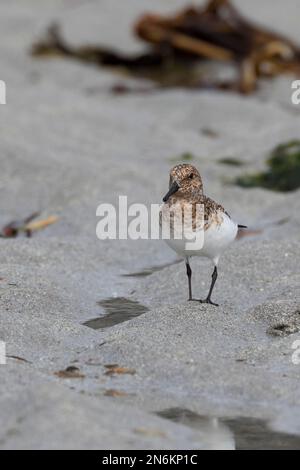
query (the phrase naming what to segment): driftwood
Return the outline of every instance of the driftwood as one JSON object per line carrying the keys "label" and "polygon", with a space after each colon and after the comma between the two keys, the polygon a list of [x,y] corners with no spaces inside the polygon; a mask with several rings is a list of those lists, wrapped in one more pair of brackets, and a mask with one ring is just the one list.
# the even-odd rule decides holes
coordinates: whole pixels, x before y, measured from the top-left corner
{"label": "driftwood", "polygon": [[[250,93],[254,91],[260,77],[270,77],[285,73],[300,74],[300,47],[292,41],[285,37],[248,21],[232,4],[229,0],[210,0],[204,8],[189,7],[172,16],[162,16],[148,13],[138,20],[134,27],[135,34],[141,39],[149,44],[150,49],[143,54],[135,56],[123,54],[99,46],[86,46],[72,49],[61,37],[57,26],[52,26],[45,40],[35,44],[32,51],[34,55],[57,54],[104,66],[114,67],[129,74],[153,79],[162,86],[212,87],[233,89],[242,93]],[[238,69],[238,79],[232,83],[209,82],[203,80],[199,74],[195,74],[194,65],[204,60],[211,60],[224,62]]]}
{"label": "driftwood", "polygon": [[153,44],[159,44],[166,43],[176,50],[184,51],[190,54],[215,60],[236,62],[240,70],[240,79],[237,88],[244,93],[249,93],[255,89],[258,78],[262,76],[273,76],[285,72],[300,73],[300,47],[287,38],[247,21],[228,0],[211,0],[204,9],[188,8],[173,17],[168,18],[155,15],[146,15],[139,20],[135,27],[136,34],[144,40]]}
{"label": "driftwood", "polygon": [[0,233],[0,237],[5,238],[14,238],[18,237],[23,232],[27,237],[31,237],[34,232],[41,230],[57,222],[59,217],[54,216],[50,216],[45,219],[35,220],[39,215],[39,213],[35,213],[24,219],[16,221],[12,221],[4,227],[2,229]]}

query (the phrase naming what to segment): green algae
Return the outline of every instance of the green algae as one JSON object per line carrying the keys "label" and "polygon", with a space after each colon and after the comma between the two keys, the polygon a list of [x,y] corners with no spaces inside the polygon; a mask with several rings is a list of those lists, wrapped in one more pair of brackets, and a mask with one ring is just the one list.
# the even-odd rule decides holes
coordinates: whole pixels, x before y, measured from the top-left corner
{"label": "green algae", "polygon": [[270,157],[267,161],[267,171],[259,173],[241,176],[236,179],[235,183],[240,186],[246,188],[259,187],[282,192],[294,191],[300,187],[300,140],[292,140],[292,141],[278,145],[271,153]]}

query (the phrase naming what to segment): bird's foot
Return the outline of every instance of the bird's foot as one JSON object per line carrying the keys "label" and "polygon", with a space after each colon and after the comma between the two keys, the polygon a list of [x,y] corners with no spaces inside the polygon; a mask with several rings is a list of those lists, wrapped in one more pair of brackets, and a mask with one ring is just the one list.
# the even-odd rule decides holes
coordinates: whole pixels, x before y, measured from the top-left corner
{"label": "bird's foot", "polygon": [[210,298],[208,298],[204,300],[200,300],[200,303],[204,303],[212,305],[218,307],[219,305],[219,304],[212,302]]}

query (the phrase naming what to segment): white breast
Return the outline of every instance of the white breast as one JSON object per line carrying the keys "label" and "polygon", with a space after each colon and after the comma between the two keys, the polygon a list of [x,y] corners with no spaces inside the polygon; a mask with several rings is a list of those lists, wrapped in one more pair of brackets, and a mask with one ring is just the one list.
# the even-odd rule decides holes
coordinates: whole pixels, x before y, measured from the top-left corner
{"label": "white breast", "polygon": [[165,240],[170,247],[181,256],[185,257],[196,256],[204,256],[213,260],[217,264],[219,257],[228,246],[231,243],[235,240],[238,231],[238,227],[236,223],[232,221],[232,219],[221,211],[218,215],[217,219],[219,219],[220,223],[212,222],[208,228],[198,233],[198,240],[200,240],[202,234],[202,242],[200,246],[195,249],[187,249],[187,243],[191,242],[190,237],[181,239],[176,239],[172,238],[168,240]]}

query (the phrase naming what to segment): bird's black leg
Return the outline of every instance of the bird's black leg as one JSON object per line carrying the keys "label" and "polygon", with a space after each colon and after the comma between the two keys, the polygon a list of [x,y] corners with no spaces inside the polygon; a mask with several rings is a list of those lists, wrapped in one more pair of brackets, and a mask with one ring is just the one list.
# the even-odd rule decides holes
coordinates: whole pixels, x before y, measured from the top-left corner
{"label": "bird's black leg", "polygon": [[217,267],[215,266],[212,276],[212,280],[209,292],[207,298],[203,301],[200,302],[203,303],[207,303],[216,306],[218,306],[219,305],[211,301],[211,297],[218,275]]}
{"label": "bird's black leg", "polygon": [[186,262],[186,270],[188,278],[189,297],[189,301],[193,300],[192,297],[192,285],[191,281],[192,277],[192,271],[189,263],[189,259],[187,257]]}

